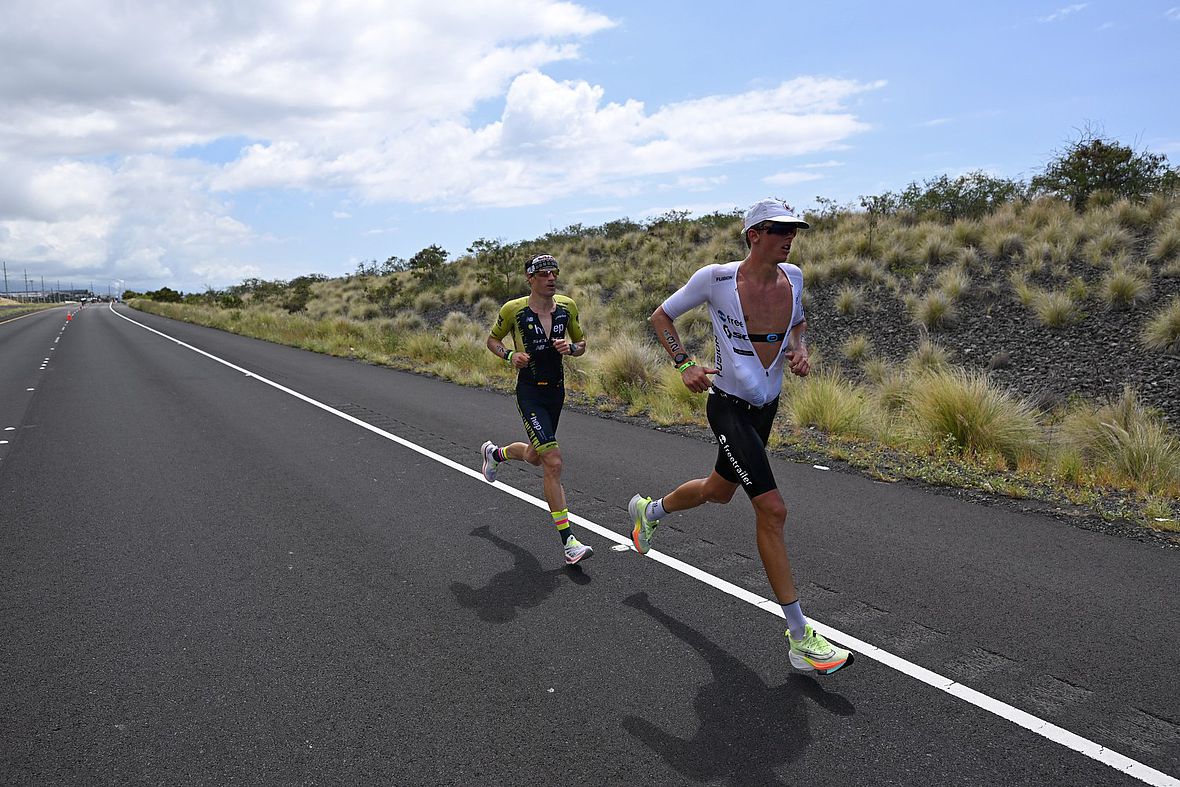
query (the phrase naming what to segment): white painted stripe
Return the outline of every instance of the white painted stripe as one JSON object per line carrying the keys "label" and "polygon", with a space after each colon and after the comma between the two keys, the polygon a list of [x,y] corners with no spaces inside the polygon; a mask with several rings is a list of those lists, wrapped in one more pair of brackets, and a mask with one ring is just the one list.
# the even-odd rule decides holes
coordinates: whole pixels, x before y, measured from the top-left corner
{"label": "white painted stripe", "polygon": [[[1023,711],[813,619],[808,619],[819,633],[850,647],[856,654],[873,660],[1011,722],[1045,738],[1100,762],[1154,787],[1180,787],[1180,780]],[[111,303],[110,312],[133,324],[369,431],[390,440],[432,460],[486,484],[482,473],[345,413],[116,312]],[[732,596],[779,617],[784,616],[779,604],[663,553],[653,550],[646,556]],[[572,512],[569,521],[619,544],[631,545],[630,534],[622,535]],[[491,485],[522,501],[547,511],[549,505],[543,500],[497,481]]]}
{"label": "white painted stripe", "polygon": [[21,319],[43,313],[53,310],[52,309],[48,309],[31,312],[6,320],[0,321],[0,325],[5,324]]}

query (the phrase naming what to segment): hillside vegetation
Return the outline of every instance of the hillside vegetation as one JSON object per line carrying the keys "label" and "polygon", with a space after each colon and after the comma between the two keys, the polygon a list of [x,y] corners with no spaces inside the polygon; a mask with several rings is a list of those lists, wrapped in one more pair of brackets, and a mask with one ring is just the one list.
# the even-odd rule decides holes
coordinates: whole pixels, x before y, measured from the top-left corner
{"label": "hillside vegetation", "polygon": [[[938,178],[842,207],[820,198],[790,257],[802,267],[814,372],[807,379],[787,378],[772,448],[795,456],[841,460],[882,480],[912,479],[1026,501],[1076,516],[1128,522],[1158,531],[1180,531],[1180,444],[1174,426],[1180,422],[1180,208],[1176,172],[1162,160],[1084,135],[1027,185],[979,174]],[[501,302],[526,292],[522,261],[539,252],[552,253],[561,263],[559,290],[577,301],[589,341],[587,356],[567,360],[571,403],[648,419],[658,426],[704,427],[703,396],[689,393],[650,335],[646,317],[701,265],[744,258],[738,212],[695,217],[673,212],[642,224],[623,219],[595,227],[574,226],[519,244],[479,238],[456,260],[434,245],[413,256],[363,263],[354,275],[336,279],[311,274],[288,282],[248,281],[224,291],[185,295],[166,289],[132,302],[137,308],[294,346],[432,374],[464,384],[510,390],[515,376],[483,344]],[[677,321],[685,342],[699,357],[712,357],[709,317],[699,308]]]}

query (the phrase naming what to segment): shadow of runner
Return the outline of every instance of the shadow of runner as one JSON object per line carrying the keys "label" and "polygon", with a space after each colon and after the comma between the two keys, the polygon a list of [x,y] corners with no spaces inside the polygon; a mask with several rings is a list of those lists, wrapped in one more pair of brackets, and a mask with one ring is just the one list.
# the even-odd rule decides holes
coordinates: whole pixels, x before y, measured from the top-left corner
{"label": "shadow of runner", "polygon": [[565,578],[583,586],[592,580],[576,565],[543,570],[540,562],[533,554],[518,545],[493,534],[485,524],[471,531],[471,535],[487,540],[513,557],[514,567],[497,574],[482,589],[458,582],[452,583],[450,588],[457,601],[463,606],[475,610],[481,620],[497,623],[509,622],[516,617],[518,610],[533,607],[543,602]]}
{"label": "shadow of runner", "polygon": [[[692,704],[701,722],[692,740],[676,737],[644,718],[629,715],[622,720],[622,727],[661,756],[670,766],[692,781],[727,779],[734,785],[782,784],[774,769],[793,761],[812,742],[804,697],[814,701],[827,711],[844,716],[855,714],[855,707],[842,696],[827,691],[812,677],[793,673],[784,684],[772,688],[755,671],[696,631],[652,604],[642,591],[629,597],[622,602],[649,615],[705,658],[713,673],[713,681],[701,688]],[[653,676],[661,665],[652,663]],[[787,659],[784,642],[783,660]]]}

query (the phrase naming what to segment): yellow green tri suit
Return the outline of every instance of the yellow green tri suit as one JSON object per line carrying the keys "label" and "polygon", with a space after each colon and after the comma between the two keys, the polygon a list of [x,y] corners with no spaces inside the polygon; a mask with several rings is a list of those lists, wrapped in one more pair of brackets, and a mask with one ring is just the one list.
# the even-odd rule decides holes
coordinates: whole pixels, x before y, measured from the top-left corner
{"label": "yellow green tri suit", "polygon": [[515,350],[530,355],[530,363],[519,371],[516,391],[518,408],[533,447],[539,454],[557,447],[556,431],[564,396],[564,373],[562,356],[553,346],[553,339],[567,338],[571,343],[583,341],[584,334],[578,322],[578,309],[573,300],[564,295],[554,295],[555,304],[550,333],[546,335],[539,317],[528,305],[528,295],[505,303],[491,331],[493,337],[502,341],[511,331]]}

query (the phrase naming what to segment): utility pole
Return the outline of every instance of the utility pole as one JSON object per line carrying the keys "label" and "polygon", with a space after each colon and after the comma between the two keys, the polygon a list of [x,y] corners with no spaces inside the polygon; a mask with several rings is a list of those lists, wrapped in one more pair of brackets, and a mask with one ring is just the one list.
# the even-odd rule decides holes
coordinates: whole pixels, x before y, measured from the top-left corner
{"label": "utility pole", "polygon": [[4,284],[5,296],[9,295],[8,294],[8,281],[7,276],[6,263],[0,261],[0,263],[3,267]]}

